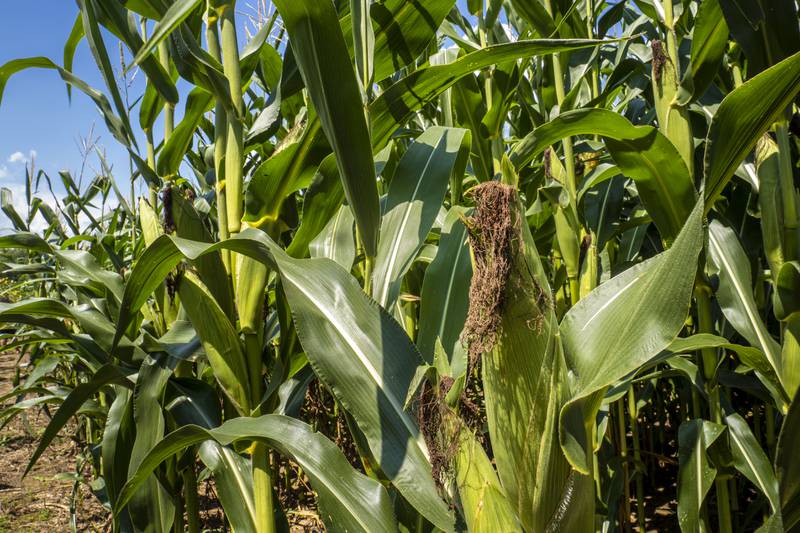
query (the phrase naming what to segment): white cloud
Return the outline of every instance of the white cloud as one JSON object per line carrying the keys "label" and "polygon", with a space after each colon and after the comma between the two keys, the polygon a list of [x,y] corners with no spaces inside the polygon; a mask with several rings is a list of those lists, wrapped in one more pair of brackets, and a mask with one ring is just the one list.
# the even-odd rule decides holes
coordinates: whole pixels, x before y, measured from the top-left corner
{"label": "white cloud", "polygon": [[27,161],[27,159],[24,154],[20,151],[16,151],[9,156],[8,161],[10,163],[23,163]]}
{"label": "white cloud", "polygon": [[7,166],[3,165],[1,166],[0,167],[0,179],[4,179],[9,177],[10,173]]}

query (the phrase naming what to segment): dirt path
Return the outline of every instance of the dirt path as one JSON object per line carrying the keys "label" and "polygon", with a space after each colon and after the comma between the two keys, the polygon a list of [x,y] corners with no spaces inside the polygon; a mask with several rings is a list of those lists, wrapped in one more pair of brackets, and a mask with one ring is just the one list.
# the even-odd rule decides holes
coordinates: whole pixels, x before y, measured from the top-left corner
{"label": "dirt path", "polygon": [[[58,436],[25,479],[22,475],[49,420],[40,409],[35,408],[25,417],[17,417],[7,426],[0,429],[0,533],[69,531],[73,490],[76,474],[76,460],[82,451],[70,438]],[[107,512],[92,494],[85,483],[80,483],[74,499],[77,531],[108,531],[110,525]],[[3,352],[0,356],[0,396],[11,390],[15,371],[17,354]],[[10,405],[14,400],[8,400],[3,407]],[[69,435],[69,427],[61,435]]]}

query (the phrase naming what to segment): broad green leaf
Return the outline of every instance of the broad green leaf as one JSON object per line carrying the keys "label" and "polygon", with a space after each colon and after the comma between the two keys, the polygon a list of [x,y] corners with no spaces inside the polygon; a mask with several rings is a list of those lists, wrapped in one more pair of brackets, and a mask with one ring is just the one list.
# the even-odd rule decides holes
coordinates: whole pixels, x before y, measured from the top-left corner
{"label": "broad green leaf", "polygon": [[734,174],[739,165],[751,151],[759,139],[775,121],[779,119],[800,90],[800,51],[750,79],[727,95],[723,100],[712,119],[707,135],[704,161],[705,171],[705,190],[706,212],[711,208]]}
{"label": "broad green leaf", "polygon": [[[374,36],[374,48],[373,77],[376,82],[383,80],[409,64],[424,52],[429,43],[433,40],[441,23],[454,6],[456,0],[427,0],[423,2],[409,2],[405,0],[383,0],[379,2],[372,2],[369,10]],[[341,28],[347,45],[354,50],[353,56],[358,57],[354,41],[352,15],[348,14],[340,19]]]}
{"label": "broad green leaf", "polygon": [[800,312],[800,262],[796,261],[791,261],[783,264],[777,274],[775,281],[775,292],[773,296],[775,317],[780,320],[785,321],[797,320]]}
{"label": "broad green leaf", "polygon": [[775,461],[775,471],[778,478],[780,495],[781,511],[785,531],[792,531],[800,522],[800,463],[797,459],[797,451],[800,447],[800,395],[795,395],[783,423],[777,443]]}
{"label": "broad green leaf", "polygon": [[252,469],[250,461],[239,455],[229,448],[218,444],[211,439],[202,443],[198,448],[198,455],[214,477],[218,496],[226,517],[230,521],[233,531],[255,531],[255,506],[253,492]]}
{"label": "broad green leaf", "polygon": [[761,349],[775,372],[782,379],[782,366],[780,346],[770,335],[760,315],[753,292],[750,262],[735,233],[716,219],[709,224],[708,239],[708,249],[709,257],[719,277],[719,285],[716,292],[716,296],[723,313],[732,326],[753,345]]}
{"label": "broad green leaf", "polygon": [[623,116],[606,110],[598,109],[584,109],[565,113],[536,129],[515,145],[510,157],[517,168],[524,166],[549,146],[566,137],[584,134],[602,135],[611,154],[622,173],[635,181],[641,199],[665,240],[670,241],[675,238],[688,218],[697,196],[691,177],[677,150],[667,138],[652,126],[634,126]]}
{"label": "broad green leaf", "polygon": [[341,206],[345,196],[341,181],[339,177],[335,155],[331,154],[322,161],[312,181],[303,198],[302,221],[286,251],[290,256],[300,258],[307,254],[309,244],[325,227]]}
{"label": "broad green leaf", "polygon": [[384,215],[381,223],[382,229],[373,277],[373,294],[376,301],[387,309],[391,308],[398,296],[403,275],[407,272],[433,225],[445,195],[451,176],[460,180],[463,175],[469,153],[470,137],[466,130],[434,126],[428,129],[410,146],[400,161],[390,185]]}
{"label": "broad green leaf", "polygon": [[356,69],[361,85],[364,89],[368,89],[372,84],[374,73],[374,57],[375,35],[373,28],[373,22],[370,13],[371,0],[350,0],[350,16],[352,20],[352,28]]}
{"label": "broad green leaf", "polygon": [[773,279],[776,277],[784,260],[783,243],[784,230],[783,223],[783,208],[780,187],[780,158],[777,144],[769,134],[764,134],[757,142],[755,151],[756,169],[759,184],[758,195],[758,203],[761,216],[760,222],[764,251]]}
{"label": "broad green leaf", "polygon": [[767,497],[773,512],[780,510],[780,500],[778,490],[778,482],[768,458],[759,444],[747,423],[738,413],[727,415],[725,420],[728,427],[734,466],[748,479]]}
{"label": "broad green leaf", "polygon": [[[136,471],[147,451],[164,437],[165,421],[160,401],[169,378],[173,373],[176,362],[166,354],[162,353],[154,356],[148,356],[140,367],[133,395],[133,412],[136,429],[135,439],[130,453],[128,470],[129,476]],[[139,490],[131,496],[129,508],[131,520],[136,530],[151,533],[166,533],[171,531],[175,512],[174,504],[167,490],[154,476],[150,476]],[[121,500],[124,487],[119,495]]]}
{"label": "broad green leaf", "polygon": [[369,133],[362,103],[361,93],[333,5],[328,2],[299,2],[292,0],[275,0],[275,5],[280,13],[289,36],[293,52],[324,131],[336,155],[338,167],[348,202],[353,210],[361,239],[368,255],[374,257],[377,252],[380,217],[377,187]]}
{"label": "broad green leaf", "polygon": [[587,421],[593,424],[597,408],[595,394],[632,372],[668,346],[683,327],[688,312],[702,241],[702,202],[698,202],[671,248],[654,257],[632,267],[602,284],[568,311],[559,327],[570,381],[571,398],[560,412],[560,436],[562,448],[573,466],[581,472],[588,473],[593,446],[589,444],[585,426]]}
{"label": "broad green leaf", "polygon": [[541,56],[596,46],[606,41],[578,39],[568,40],[553,40],[543,39],[495,45],[470,53],[450,64],[424,67],[417,70],[398,81],[382,93],[369,107],[373,149],[378,150],[384,146],[399,125],[403,124],[418,110],[436,98],[460,79],[467,75],[490,66],[532,56]]}
{"label": "broad green leaf", "polygon": [[285,293],[289,301],[300,341],[316,374],[324,381],[364,433],[372,453],[384,472],[403,495],[419,512],[440,529],[452,530],[452,519],[433,482],[427,448],[415,421],[403,408],[404,400],[421,357],[401,326],[379,306],[365,295],[356,280],[334,262],[325,259],[295,260],[276,252],[275,259],[278,264]]}
{"label": "broad green leaf", "polygon": [[170,176],[177,173],[184,156],[191,146],[192,139],[199,123],[203,116],[212,106],[213,96],[199,87],[192,90],[187,97],[183,117],[159,153],[156,167],[160,176]]}
{"label": "broad green leaf", "polygon": [[557,36],[557,27],[555,22],[542,3],[538,0],[512,0],[511,4],[516,12],[543,38],[552,38]]}
{"label": "broad green leaf", "polygon": [[284,199],[299,190],[308,187],[320,162],[329,152],[320,129],[320,123],[313,114],[303,129],[289,134],[274,154],[256,168],[247,186],[245,193],[245,213],[243,220],[251,226],[266,229],[279,221],[281,209]]}
{"label": "broad green leaf", "polygon": [[707,421],[696,419],[681,423],[679,430],[678,514],[678,521],[682,531],[687,532],[697,532],[705,529],[701,524],[701,511],[705,497],[713,484],[717,471],[708,458],[707,450],[724,431],[724,426]]}
{"label": "broad green leaf", "polygon": [[48,424],[36,449],[29,460],[24,474],[27,475],[53,440],[61,430],[78,411],[85,402],[104,386],[113,383],[130,388],[134,387],[127,377],[132,373],[117,366],[109,364],[102,367],[85,383],[80,384],[71,391]]}
{"label": "broad green leaf", "polygon": [[443,529],[452,530],[452,518],[443,500],[439,497],[432,478],[427,449],[415,421],[403,408],[403,402],[417,366],[422,362],[419,353],[398,323],[364,293],[354,277],[328,259],[295,260],[289,257],[263,232],[250,227],[233,238],[211,245],[163,235],[144,252],[134,268],[126,286],[115,338],[119,340],[132,319],[164,277],[184,257],[191,260],[216,250],[228,249],[257,260],[278,271],[291,308],[300,340],[316,373],[353,417],[367,438],[371,450],[384,472],[408,501],[433,523]]}
{"label": "broad green leaf", "polygon": [[323,230],[309,245],[310,254],[312,258],[327,258],[332,260],[348,271],[352,268],[356,253],[354,237],[354,219],[351,211],[348,206],[342,206],[337,213],[328,223]]}
{"label": "broad green leaf", "polygon": [[[103,469],[103,477],[112,508],[115,506],[119,492],[122,488],[127,479],[128,469],[128,461],[121,458],[130,456],[131,451],[135,437],[135,424],[133,418],[133,409],[132,394],[126,387],[115,387],[116,396],[108,412],[101,442],[101,454]],[[132,526],[127,511],[119,519],[121,530],[130,531]]]}
{"label": "broad green leaf", "polygon": [[215,377],[219,382],[223,391],[242,415],[248,415],[252,406],[261,398],[252,398],[247,362],[237,333],[230,321],[211,294],[196,275],[186,271],[180,280],[179,291],[184,310],[188,315],[202,343]]}
{"label": "broad green leaf", "polygon": [[380,483],[359,473],[352,468],[342,453],[334,444],[302,422],[279,415],[266,415],[256,418],[240,418],[228,421],[218,428],[209,430],[193,425],[184,426],[168,435],[150,450],[124,488],[119,499],[120,505],[125,505],[131,495],[165,459],[190,446],[208,440],[212,440],[224,446],[240,441],[261,441],[296,462],[309,477],[320,501],[320,513],[328,526],[336,529],[368,532],[396,531],[396,527],[388,494]]}
{"label": "broad green leaf", "polygon": [[160,20],[155,24],[152,34],[144,45],[139,49],[134,58],[131,66],[139,65],[171,32],[187,18],[197,6],[201,4],[201,0],[178,0],[173,2]]}
{"label": "broad green leaf", "polygon": [[693,31],[689,67],[682,81],[678,94],[678,104],[685,105],[703,95],[706,90],[712,82],[721,64],[728,42],[728,35],[729,31],[718,0],[705,0],[699,4],[698,11]]}
{"label": "broad green leaf", "polygon": [[428,362],[433,362],[437,338],[447,354],[453,376],[457,376],[466,370],[466,354],[460,338],[467,315],[469,286],[472,275],[472,267],[467,239],[467,227],[459,220],[466,215],[466,209],[454,206],[449,211],[443,227],[436,256],[425,272],[421,294],[419,328],[417,339],[417,345],[424,359]]}
{"label": "broad green leaf", "polygon": [[[64,47],[63,56],[63,68],[68,71],[72,71],[73,67],[74,57],[77,47],[85,35],[83,27],[83,21],[82,16],[79,12],[77,16]],[[69,98],[71,99],[71,86],[67,83],[67,93]]]}

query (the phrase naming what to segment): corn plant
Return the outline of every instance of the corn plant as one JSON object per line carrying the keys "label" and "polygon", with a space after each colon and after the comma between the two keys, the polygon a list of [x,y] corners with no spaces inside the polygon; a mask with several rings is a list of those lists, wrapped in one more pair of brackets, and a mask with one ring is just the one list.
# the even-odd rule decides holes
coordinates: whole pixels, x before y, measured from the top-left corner
{"label": "corn plant", "polygon": [[[800,301],[797,96],[800,91],[800,27],[796,0],[467,0],[273,0],[243,44],[243,3],[232,0],[77,0],[75,24],[65,43],[63,65],[44,57],[16,59],[0,67],[0,92],[13,74],[27,68],[55,69],[70,91],[92,98],[112,135],[129,153],[131,173],[124,178],[106,164],[89,189],[62,173],[67,196],[54,207],[34,195],[46,175],[29,172],[28,217],[16,214],[5,191],[2,204],[16,230],[0,236],[5,276],[34,289],[37,296],[0,304],[0,319],[28,362],[24,379],[3,399],[15,401],[0,414],[4,422],[32,408],[56,404],[28,471],[73,417],[79,417],[79,436],[92,450],[93,487],[119,531],[201,531],[197,476],[212,478],[227,522],[234,531],[273,532],[287,527],[287,464],[310,482],[321,522],[335,531],[619,531],[654,527],[653,495],[665,488],[676,502],[669,528],[687,531],[790,531],[800,528],[799,464],[790,458],[800,436]],[[126,69],[142,71],[147,86],[133,108],[123,98],[109,52],[118,40],[126,50]],[[73,55],[85,40],[106,86],[92,88],[72,73]],[[323,417],[336,420],[338,437],[300,407],[316,389],[325,391]],[[116,205],[97,219],[91,201],[115,191]],[[37,214],[49,225],[40,235],[29,230]],[[127,179],[133,192],[127,199],[117,187]]]}

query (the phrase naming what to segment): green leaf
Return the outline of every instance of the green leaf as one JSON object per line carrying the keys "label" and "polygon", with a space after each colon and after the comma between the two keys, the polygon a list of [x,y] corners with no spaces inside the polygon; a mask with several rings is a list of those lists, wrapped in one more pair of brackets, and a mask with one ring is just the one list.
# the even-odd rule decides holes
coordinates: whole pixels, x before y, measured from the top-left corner
{"label": "green leaf", "polygon": [[781,510],[785,531],[790,531],[800,523],[800,463],[797,459],[797,451],[800,447],[800,394],[796,394],[789,408],[781,429],[776,448],[775,470],[779,483]]}
{"label": "green leaf", "polygon": [[716,297],[725,316],[732,326],[752,345],[760,348],[765,355],[776,375],[782,378],[782,366],[780,346],[771,336],[760,316],[753,292],[750,261],[733,230],[714,219],[709,225],[708,238],[708,256],[719,277],[719,285],[716,292]]}
{"label": "green leaf", "polygon": [[371,86],[374,74],[374,55],[375,37],[372,20],[370,13],[371,0],[350,0],[350,14],[352,21],[352,25],[356,70],[360,81],[363,88],[367,89]]}
{"label": "green leaf", "polygon": [[775,279],[774,308],[775,316],[780,320],[785,321],[796,320],[800,311],[800,262],[796,261],[791,261],[781,265],[781,267]]}
{"label": "green leaf", "polygon": [[703,95],[712,82],[721,64],[728,42],[728,27],[718,0],[707,0],[699,4],[692,37],[692,42],[689,67],[683,79],[677,96],[678,104],[683,106]]}
{"label": "green leaf", "polygon": [[377,302],[387,309],[391,308],[399,294],[402,277],[409,269],[415,256],[424,243],[442,204],[451,176],[461,180],[467,161],[471,140],[467,130],[434,126],[425,131],[408,149],[400,161],[391,182],[386,202],[385,212],[381,225],[383,229],[380,240],[373,276],[373,295]]}
{"label": "green leaf", "polygon": [[700,524],[703,501],[714,482],[717,471],[708,458],[707,450],[724,431],[724,426],[703,420],[696,419],[681,423],[679,430],[678,521],[683,532],[694,532],[703,530]]}
{"label": "green leaf", "polygon": [[[63,58],[63,68],[68,71],[72,71],[75,53],[78,45],[85,35],[83,25],[82,15],[78,14],[71,30],[68,38],[64,45]],[[69,98],[71,99],[71,86],[67,83],[67,93]]]}
{"label": "green leaf", "polygon": [[469,287],[472,276],[472,267],[467,239],[467,228],[460,220],[465,216],[466,210],[457,206],[450,209],[444,223],[436,256],[425,272],[421,293],[419,327],[417,345],[424,359],[429,363],[433,362],[437,338],[440,341],[448,357],[453,376],[457,376],[466,370],[466,354],[460,339],[467,315]]}
{"label": "green leaf", "polygon": [[354,234],[354,220],[352,212],[348,206],[342,206],[317,237],[309,245],[310,254],[312,258],[327,258],[332,260],[348,271],[352,268],[356,253]]}
{"label": "green leaf", "polygon": [[245,192],[245,213],[243,220],[251,226],[266,229],[279,221],[281,208],[286,197],[309,185],[321,160],[330,153],[320,129],[320,123],[313,114],[300,132],[293,131],[283,141],[276,152],[256,168]]}
{"label": "green leaf", "polygon": [[767,497],[773,512],[780,510],[780,500],[778,490],[778,482],[768,458],[759,444],[747,423],[738,413],[726,416],[726,423],[728,427],[734,467],[738,470],[757,487]]}
{"label": "green leaf", "polygon": [[450,64],[424,67],[417,70],[398,81],[383,92],[369,107],[373,150],[379,150],[384,146],[399,125],[403,124],[417,111],[436,98],[460,79],[474,72],[496,64],[534,56],[539,56],[597,46],[602,43],[613,42],[581,39],[563,40],[554,40],[542,39],[495,45],[470,53]]}
{"label": "green leaf", "polygon": [[233,531],[255,531],[255,507],[253,491],[252,469],[250,461],[242,457],[229,448],[220,445],[213,441],[209,440],[202,443],[198,448],[198,455],[214,477],[217,492],[226,517],[230,521]]}
{"label": "green leaf", "polygon": [[[164,437],[165,421],[160,399],[163,395],[167,382],[173,372],[176,361],[163,352],[146,358],[139,369],[133,397],[133,411],[136,428],[136,435],[129,457],[129,476],[136,471],[147,451]],[[143,486],[131,496],[129,509],[132,523],[137,530],[157,533],[168,533],[171,529],[175,512],[173,501],[165,487],[154,477],[149,477]],[[125,488],[119,494],[122,501]]]}
{"label": "green leaf", "polygon": [[800,51],[790,57],[758,74],[730,93],[724,98],[713,118],[707,134],[704,162],[705,170],[705,184],[706,212],[711,208],[734,174],[739,165],[751,151],[758,140],[774,122],[778,120],[800,90]]}
{"label": "green leaf", "polygon": [[433,482],[427,448],[415,421],[403,408],[404,400],[421,357],[398,323],[380,307],[366,296],[355,279],[333,262],[325,259],[294,260],[276,253],[283,286],[291,308],[300,341],[315,372],[353,417],[365,435],[372,453],[384,472],[408,501],[424,516],[440,529],[452,530],[452,519]]}
{"label": "green leaf", "polygon": [[437,527],[452,530],[452,518],[443,500],[439,497],[431,475],[427,448],[415,422],[403,408],[403,402],[417,366],[421,363],[419,354],[400,325],[379,306],[365,295],[355,278],[328,259],[295,260],[286,255],[266,234],[250,227],[232,239],[211,245],[163,235],[144,252],[132,272],[125,289],[115,340],[119,340],[134,316],[171,269],[184,257],[191,260],[220,249],[228,249],[255,259],[278,271],[293,314],[299,338],[318,377],[330,388],[364,433],[381,468],[407,500]]}
{"label": "green leaf", "polygon": [[[372,2],[369,11],[374,34],[374,81],[381,81],[408,65],[423,53],[428,45],[434,38],[439,27],[455,4],[455,0],[427,0],[423,2],[409,2],[405,0],[383,0],[379,2]],[[353,55],[357,57],[351,13],[339,19],[347,47],[353,49]]]}
{"label": "green leaf", "polygon": [[601,135],[617,165],[624,175],[634,180],[643,203],[656,224],[663,238],[669,242],[676,237],[687,219],[697,196],[688,170],[674,145],[653,126],[634,126],[625,117],[607,110],[597,109],[583,109],[567,112],[537,128],[516,144],[510,156],[517,168],[524,166],[549,146],[566,137],[584,134]]}
{"label": "green leaf", "polygon": [[[380,217],[377,186],[369,133],[356,77],[333,5],[328,2],[301,2],[286,0],[276,0],[275,4],[283,19],[297,63],[325,133],[335,153],[346,196],[355,216],[356,223],[367,255],[374,257],[377,252]],[[334,78],[338,82],[330,83]]]}
{"label": "green leaf", "polygon": [[223,391],[242,415],[250,415],[250,409],[259,399],[252,397],[247,362],[237,333],[227,316],[199,278],[191,272],[185,272],[179,282],[179,292],[184,310],[188,315],[202,342],[208,360]]}
{"label": "green leaf", "polygon": [[335,157],[332,153],[321,162],[313,179],[303,198],[302,220],[286,252],[293,257],[304,257],[307,253],[309,244],[325,227],[340,207],[345,197],[344,191],[339,176]]}
{"label": "green leaf", "polygon": [[46,427],[37,447],[30,459],[25,471],[25,476],[29,473],[40,457],[60,431],[67,423],[72,416],[76,414],[86,401],[90,399],[99,389],[111,383],[115,383],[132,389],[132,384],[127,377],[132,373],[114,365],[109,364],[102,367],[92,376],[90,380],[75,387],[68,395]]}
{"label": "green leaf", "polygon": [[160,176],[170,176],[177,173],[184,156],[191,146],[193,137],[204,115],[213,105],[213,95],[198,87],[192,90],[187,97],[183,117],[159,153],[156,167]]}
{"label": "green leaf", "polygon": [[125,505],[129,497],[148,477],[159,464],[172,455],[194,444],[208,440],[212,440],[224,446],[240,441],[258,441],[263,442],[297,463],[309,477],[320,501],[320,513],[327,525],[336,529],[368,532],[396,531],[396,527],[388,494],[380,483],[355,471],[341,452],[334,444],[302,422],[279,415],[267,415],[257,418],[240,418],[228,421],[218,428],[209,430],[193,425],[184,426],[168,435],[150,450],[124,488],[119,499],[121,505]]}
{"label": "green leaf", "polygon": [[187,18],[198,5],[200,5],[202,0],[177,0],[171,4],[167,11],[159,21],[155,24],[152,34],[145,44],[139,49],[134,58],[130,68],[139,64],[178,26]]}
{"label": "green leaf", "polygon": [[588,474],[593,446],[589,444],[584,424],[593,423],[598,406],[594,395],[638,368],[668,346],[682,328],[688,312],[697,268],[697,260],[702,244],[702,202],[698,202],[671,248],[656,256],[632,267],[598,287],[568,311],[559,327],[571,383],[571,398],[560,412],[560,438],[562,447],[570,462],[579,471]]}

